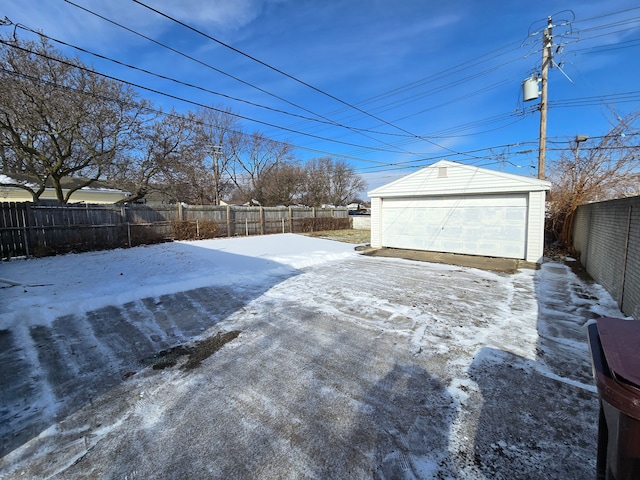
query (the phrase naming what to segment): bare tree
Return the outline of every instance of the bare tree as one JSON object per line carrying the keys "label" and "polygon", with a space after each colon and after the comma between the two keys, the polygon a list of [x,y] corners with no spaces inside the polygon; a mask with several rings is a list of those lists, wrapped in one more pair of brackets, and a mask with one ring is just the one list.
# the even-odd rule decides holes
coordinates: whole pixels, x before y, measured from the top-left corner
{"label": "bare tree", "polygon": [[572,234],[574,215],[579,205],[589,202],[640,194],[640,148],[637,136],[638,128],[634,125],[640,116],[640,111],[623,118],[617,117],[617,122],[605,136],[593,141],[594,146],[588,146],[589,140],[579,145],[579,138],[571,142],[569,148],[562,154],[559,160],[550,164],[548,177],[552,182],[552,189],[550,195],[549,228],[556,236],[561,246],[572,248]]}
{"label": "bare tree", "polygon": [[305,177],[303,168],[296,164],[281,162],[263,175],[259,182],[264,206],[274,206],[283,205],[287,206],[298,203]]}
{"label": "bare tree", "polygon": [[355,174],[354,169],[342,160],[333,161],[331,180],[330,203],[336,206],[345,206],[350,203],[366,189],[366,183],[359,175]]}
{"label": "bare tree", "polygon": [[306,161],[305,168],[305,183],[303,192],[302,203],[309,206],[320,206],[329,202],[329,196],[331,188],[331,170],[332,160],[329,158],[317,158]]}
{"label": "bare tree", "polygon": [[[234,157],[234,152],[238,151],[243,140],[238,120],[231,113],[231,109],[224,109],[220,106],[215,109],[201,109],[196,114],[196,120],[199,124],[200,134],[200,145],[203,162],[210,173],[198,181],[198,188],[204,192],[210,191],[210,203],[220,205],[221,200],[230,193],[234,186],[232,178],[229,172],[233,170],[229,167]],[[208,184],[203,184],[203,180]]]}
{"label": "bare tree", "polygon": [[[54,187],[58,201],[66,203],[73,192],[101,178],[106,168],[126,145],[146,108],[145,103],[138,100],[135,92],[119,83],[99,76],[76,59],[65,58],[44,39],[39,42],[22,41],[9,37],[0,37],[0,141],[4,158],[3,169],[30,175],[34,183],[10,184],[30,192],[34,201],[38,201],[48,184]],[[60,180],[69,176],[86,178],[67,191],[63,191]]]}
{"label": "bare tree", "polygon": [[366,188],[366,184],[362,178],[354,172],[353,168],[344,161],[326,157],[309,160],[305,165],[306,178],[303,199],[304,204],[315,206],[320,206],[324,204],[329,204],[337,206],[342,206],[346,205],[361,195],[362,191]]}
{"label": "bare tree", "polygon": [[143,198],[152,191],[161,192],[171,200],[191,202],[198,197],[197,190],[193,187],[195,179],[206,175],[200,156],[197,125],[193,114],[181,115],[173,111],[166,115],[161,114],[153,121],[141,127],[136,137],[136,141],[126,155],[120,156],[110,169],[110,177],[133,194],[123,201],[134,201]]}
{"label": "bare tree", "polygon": [[291,145],[269,139],[258,131],[250,135],[239,138],[237,142],[232,145],[232,161],[228,166],[228,172],[237,190],[244,202],[256,201],[261,205],[265,200],[265,194],[263,190],[263,179],[269,172],[283,162],[288,162],[292,160]]}

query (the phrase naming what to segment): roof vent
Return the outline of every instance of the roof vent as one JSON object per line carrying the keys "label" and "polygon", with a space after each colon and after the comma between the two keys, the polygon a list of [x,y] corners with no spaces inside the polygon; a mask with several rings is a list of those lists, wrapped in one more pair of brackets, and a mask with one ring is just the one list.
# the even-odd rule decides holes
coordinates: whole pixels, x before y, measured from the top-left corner
{"label": "roof vent", "polygon": [[447,178],[448,176],[448,168],[446,167],[438,167],[438,178]]}

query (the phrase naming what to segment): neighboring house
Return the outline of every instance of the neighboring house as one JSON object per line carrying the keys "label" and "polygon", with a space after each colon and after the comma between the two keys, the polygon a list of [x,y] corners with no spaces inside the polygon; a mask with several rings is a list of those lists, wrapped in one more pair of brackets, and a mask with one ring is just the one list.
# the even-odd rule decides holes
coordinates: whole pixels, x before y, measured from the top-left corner
{"label": "neighboring house", "polygon": [[[70,203],[103,204],[113,204],[127,197],[129,194],[121,190],[112,188],[102,182],[96,181],[90,185],[79,189],[72,193],[69,202]],[[0,202],[31,202],[33,199],[30,192],[22,188],[7,184],[21,184],[37,189],[37,185],[29,175],[9,173],[11,174],[0,174]],[[72,177],[66,177],[61,180],[64,193],[85,180]],[[55,190],[50,186],[47,187],[40,197],[40,201],[57,201]]]}
{"label": "neighboring house", "polygon": [[522,176],[504,173],[444,160],[368,192],[371,199],[371,246],[377,248],[386,247],[507,258],[522,259],[531,262],[540,262],[543,256],[544,236],[545,202],[546,191],[550,190],[550,182]]}

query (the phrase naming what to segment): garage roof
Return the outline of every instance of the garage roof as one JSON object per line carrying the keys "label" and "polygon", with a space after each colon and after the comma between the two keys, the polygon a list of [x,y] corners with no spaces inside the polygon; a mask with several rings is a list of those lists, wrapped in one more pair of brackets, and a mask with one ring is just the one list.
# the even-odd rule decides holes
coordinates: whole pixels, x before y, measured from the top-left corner
{"label": "garage roof", "polygon": [[450,161],[441,160],[425,168],[368,192],[369,197],[399,197],[433,195],[450,195],[545,191],[550,189],[551,185],[549,181],[491,170]]}

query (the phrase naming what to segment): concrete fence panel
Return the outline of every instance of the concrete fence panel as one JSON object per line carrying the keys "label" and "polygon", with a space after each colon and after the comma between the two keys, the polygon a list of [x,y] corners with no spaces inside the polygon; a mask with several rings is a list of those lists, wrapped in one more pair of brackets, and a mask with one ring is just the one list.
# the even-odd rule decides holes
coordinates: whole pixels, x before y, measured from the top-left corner
{"label": "concrete fence panel", "polygon": [[576,212],[573,232],[575,250],[580,254],[580,261],[590,275],[607,290],[618,303],[624,314],[640,320],[640,196],[581,205]]}

